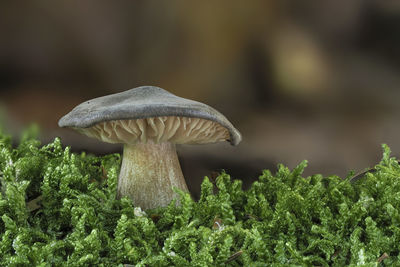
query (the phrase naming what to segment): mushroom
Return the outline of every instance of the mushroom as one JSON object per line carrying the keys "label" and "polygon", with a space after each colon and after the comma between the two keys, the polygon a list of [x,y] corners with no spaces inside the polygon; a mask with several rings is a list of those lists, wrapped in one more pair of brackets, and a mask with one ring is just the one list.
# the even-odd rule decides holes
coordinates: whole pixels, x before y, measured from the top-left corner
{"label": "mushroom", "polygon": [[118,182],[117,197],[127,196],[133,200],[134,205],[147,209],[168,205],[176,196],[173,186],[188,193],[187,186],[181,170],[175,148],[175,144],[202,144],[228,141],[233,145],[237,145],[241,140],[241,135],[227,119],[219,112],[205,104],[176,96],[163,89],[152,86],[142,86],[118,93],[93,99],[80,104],[59,120],[58,125],[62,127],[70,127],[85,135],[110,143],[120,143],[124,144],[122,163]]}

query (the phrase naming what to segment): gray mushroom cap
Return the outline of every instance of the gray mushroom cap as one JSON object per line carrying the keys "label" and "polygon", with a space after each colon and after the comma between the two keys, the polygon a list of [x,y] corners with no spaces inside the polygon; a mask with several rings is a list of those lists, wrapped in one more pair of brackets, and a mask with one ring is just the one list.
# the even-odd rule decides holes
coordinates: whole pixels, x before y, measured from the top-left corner
{"label": "gray mushroom cap", "polygon": [[119,120],[125,120],[142,119],[160,117],[177,117],[198,118],[208,120],[219,124],[228,130],[229,134],[229,142],[233,145],[237,145],[241,140],[241,133],[230,123],[226,117],[208,105],[195,101],[179,97],[161,88],[152,86],[142,86],[119,93],[96,98],[82,103],[74,108],[73,110],[61,118],[58,123],[59,127],[83,128],[88,128],[103,122]]}

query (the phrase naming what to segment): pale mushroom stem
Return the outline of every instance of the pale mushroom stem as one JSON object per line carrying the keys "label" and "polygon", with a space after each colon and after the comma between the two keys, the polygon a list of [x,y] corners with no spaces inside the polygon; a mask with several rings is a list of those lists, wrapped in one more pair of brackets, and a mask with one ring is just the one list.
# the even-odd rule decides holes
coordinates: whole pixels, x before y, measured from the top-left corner
{"label": "pale mushroom stem", "polygon": [[173,186],[188,193],[184,177],[182,173],[176,152],[175,144],[166,142],[157,144],[149,142],[147,143],[140,143],[133,145],[124,144],[124,149],[121,170],[119,176],[117,198],[127,196],[132,199],[135,206],[139,206],[143,209],[149,209],[168,205],[172,199],[177,198],[177,194],[173,190]]}

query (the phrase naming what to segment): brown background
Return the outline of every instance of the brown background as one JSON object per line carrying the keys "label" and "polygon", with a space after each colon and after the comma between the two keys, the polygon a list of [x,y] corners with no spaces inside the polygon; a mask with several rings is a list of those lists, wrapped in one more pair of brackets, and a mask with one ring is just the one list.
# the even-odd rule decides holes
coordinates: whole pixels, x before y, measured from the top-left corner
{"label": "brown background", "polygon": [[310,163],[306,173],[338,174],[344,176],[350,170],[360,171],[375,164],[381,157],[381,143],[388,143],[396,155],[400,149],[399,133],[400,95],[400,1],[326,0],[284,1],[278,0],[228,1],[60,1],[42,0],[23,4],[9,1],[0,3],[0,97],[3,120],[8,132],[18,134],[28,123],[35,122],[41,126],[43,143],[59,136],[76,151],[84,150],[98,154],[120,151],[120,146],[102,144],[56,126],[58,119],[84,100],[144,85],[157,85],[183,97],[207,103],[225,114],[243,134],[243,142],[237,147],[231,147],[227,144],[179,147],[179,152],[186,177],[196,181],[189,187],[196,188],[201,177],[210,174],[212,170],[226,169],[236,177],[246,180],[255,179],[263,168],[274,168],[277,162],[293,167],[303,159],[308,159]]}

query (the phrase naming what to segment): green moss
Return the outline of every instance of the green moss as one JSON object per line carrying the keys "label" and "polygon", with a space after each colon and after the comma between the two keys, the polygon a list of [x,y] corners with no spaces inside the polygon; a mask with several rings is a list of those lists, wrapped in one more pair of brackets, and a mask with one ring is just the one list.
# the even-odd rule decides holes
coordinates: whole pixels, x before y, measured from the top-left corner
{"label": "green moss", "polygon": [[[319,175],[303,178],[302,173],[307,164],[303,162],[292,171],[281,165],[275,175],[266,169],[248,191],[242,191],[241,181],[231,179],[225,172],[217,178],[215,185],[206,177],[202,183],[200,200],[196,203],[187,194],[180,192],[181,204],[178,208],[173,202],[167,207],[144,212],[134,207],[128,199],[116,200],[116,188],[121,156],[115,154],[102,157],[71,153],[68,147],[64,149],[59,139],[42,147],[35,137],[35,129],[23,135],[19,147],[13,149],[11,138],[0,132],[0,179],[1,183],[0,206],[0,266],[111,266],[126,264],[145,266],[319,266],[392,266],[400,263],[400,167],[396,159],[390,157],[390,149],[385,145],[383,160],[366,177],[353,184],[336,176],[324,177]],[[389,257],[381,257],[385,252]],[[219,189],[214,193],[214,186]]]}

